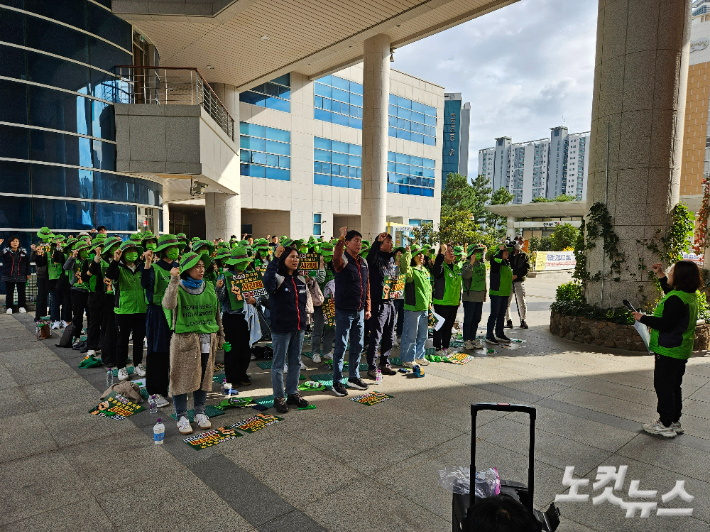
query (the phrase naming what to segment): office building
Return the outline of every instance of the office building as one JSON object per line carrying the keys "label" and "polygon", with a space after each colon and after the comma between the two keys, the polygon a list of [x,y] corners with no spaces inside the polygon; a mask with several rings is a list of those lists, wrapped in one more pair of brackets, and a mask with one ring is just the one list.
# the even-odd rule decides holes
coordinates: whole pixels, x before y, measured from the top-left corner
{"label": "office building", "polygon": [[442,156],[442,179],[441,183],[442,189],[446,184],[446,179],[449,173],[457,173],[463,175],[468,175],[468,149],[471,107],[469,102],[463,103],[461,93],[445,93],[444,118],[444,130]]}
{"label": "office building", "polygon": [[511,137],[501,137],[496,139],[496,146],[479,151],[479,174],[488,178],[494,191],[500,188],[504,188],[514,195],[513,204],[529,203],[536,197],[554,198],[562,194],[573,196],[579,201],[583,201],[586,195],[586,187],[589,159],[589,132],[570,134],[565,126],[551,128],[550,138],[513,144]]}

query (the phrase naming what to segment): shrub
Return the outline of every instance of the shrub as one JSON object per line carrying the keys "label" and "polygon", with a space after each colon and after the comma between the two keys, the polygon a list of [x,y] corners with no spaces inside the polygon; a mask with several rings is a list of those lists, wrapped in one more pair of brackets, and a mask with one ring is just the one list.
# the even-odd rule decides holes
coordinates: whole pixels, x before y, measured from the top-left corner
{"label": "shrub", "polygon": [[562,284],[556,289],[556,301],[571,301],[584,302],[584,297],[583,288],[581,284],[575,281],[570,281],[570,282]]}
{"label": "shrub", "polygon": [[604,309],[581,302],[577,301],[556,301],[550,307],[551,311],[564,316],[573,316],[592,319],[600,321],[606,321],[619,324],[634,324],[634,319],[629,310],[625,307],[619,307],[608,309]]}

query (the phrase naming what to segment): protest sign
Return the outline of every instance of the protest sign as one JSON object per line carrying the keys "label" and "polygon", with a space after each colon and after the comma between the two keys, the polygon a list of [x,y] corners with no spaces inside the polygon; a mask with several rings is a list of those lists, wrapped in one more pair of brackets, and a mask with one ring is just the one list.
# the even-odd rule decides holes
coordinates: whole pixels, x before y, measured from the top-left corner
{"label": "protest sign", "polygon": [[243,436],[242,434],[237,432],[233,427],[221,427],[215,429],[209,430],[200,434],[194,435],[182,440],[196,450],[199,450],[219,444],[223,442]]}
{"label": "protest sign", "polygon": [[245,297],[259,297],[267,295],[267,292],[263,284],[262,275],[258,272],[253,271],[249,272],[239,273],[231,277],[230,282],[228,287],[239,301]]}
{"label": "protest sign", "polygon": [[299,275],[306,277],[315,277],[320,267],[320,255],[316,253],[308,253],[304,254],[299,254],[299,269],[298,271]]}
{"label": "protest sign", "polygon": [[94,416],[110,418],[116,420],[121,420],[143,410],[144,407],[132,402],[125,397],[112,391],[111,394],[94,408],[88,411]]}
{"label": "protest sign", "polygon": [[404,278],[397,275],[385,275],[383,282],[382,300],[393,299],[398,299],[402,298],[405,285]]}

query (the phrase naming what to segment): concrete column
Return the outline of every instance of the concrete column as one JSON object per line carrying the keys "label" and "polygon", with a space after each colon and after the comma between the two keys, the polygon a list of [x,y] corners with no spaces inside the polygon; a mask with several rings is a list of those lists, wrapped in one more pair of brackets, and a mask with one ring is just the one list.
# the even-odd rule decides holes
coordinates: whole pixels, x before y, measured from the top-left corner
{"label": "concrete column", "polygon": [[638,269],[642,259],[648,269],[659,258],[636,240],[653,238],[659,228],[663,235],[669,222],[669,213],[679,200],[679,187],[689,54],[690,4],[687,0],[599,0],[599,8],[592,117],[587,207],[599,202],[606,204],[619,240],[618,248],[626,256],[620,274],[610,272],[610,258],[604,253],[601,238],[588,254],[588,270],[590,274],[604,272],[604,281],[589,283],[586,294],[588,302],[606,308],[620,306],[624,297],[639,307],[644,303],[644,296],[652,300],[658,295],[647,273]]}
{"label": "concrete column", "polygon": [[162,213],[163,231],[159,232],[162,234],[167,234],[170,232],[169,223],[169,205],[167,202],[162,204]]}
{"label": "concrete column", "polygon": [[515,217],[509,216],[508,218],[507,216],[507,221],[506,236],[511,238],[515,237],[515,229],[514,225],[515,221]]}
{"label": "concrete column", "polygon": [[238,195],[231,195],[219,193],[205,193],[205,208],[206,238],[210,241],[220,237],[228,241],[231,235],[235,235],[241,239],[241,197]]}
{"label": "concrete column", "polygon": [[385,230],[386,222],[387,159],[388,145],[388,110],[390,75],[390,37],[381,33],[364,41],[363,104],[362,159],[361,218],[361,227],[360,231],[365,239],[371,240],[379,233]]}

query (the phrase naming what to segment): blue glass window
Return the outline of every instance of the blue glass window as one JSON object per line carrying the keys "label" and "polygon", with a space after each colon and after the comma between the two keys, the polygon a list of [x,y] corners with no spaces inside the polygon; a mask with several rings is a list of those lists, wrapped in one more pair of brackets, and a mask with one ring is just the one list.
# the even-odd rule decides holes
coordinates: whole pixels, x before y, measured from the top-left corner
{"label": "blue glass window", "polygon": [[254,105],[273,109],[285,112],[290,112],[290,74],[285,74],[266,83],[257,86],[247,91],[240,93],[240,101]]}
{"label": "blue glass window", "polygon": [[[42,19],[31,16],[26,16],[26,43],[28,47],[76,60],[86,64],[90,64],[89,57],[88,36],[76,30]],[[3,9],[3,18],[7,12]],[[125,62],[120,64],[130,64]]]}
{"label": "blue glass window", "polygon": [[392,152],[388,152],[388,174],[387,179],[388,183],[387,190],[391,193],[395,193],[433,197],[435,184],[434,173],[435,162],[434,160]]}
{"label": "blue glass window", "polygon": [[241,122],[240,127],[240,147],[241,175],[253,177],[260,177],[278,180],[290,181],[290,132],[283,130]]}
{"label": "blue glass window", "polygon": [[15,127],[4,126],[0,125],[0,157],[19,159],[29,159],[29,133],[27,129]]}
{"label": "blue glass window", "polygon": [[135,189],[135,181],[134,177],[96,172],[95,187],[95,191],[96,199],[125,202],[132,203],[136,202]]}
{"label": "blue glass window", "polygon": [[6,192],[22,194],[29,194],[31,190],[30,185],[30,179],[29,164],[9,161],[0,161],[0,192]]}
{"label": "blue glass window", "polygon": [[[31,206],[32,200],[29,198],[16,197],[9,201],[7,200],[0,202],[0,227],[15,228],[28,228],[35,227],[32,223],[31,216],[32,209]],[[36,227],[40,227],[47,224],[42,224]]]}
{"label": "blue glass window", "polygon": [[[95,226],[93,211],[94,204],[90,202],[86,202],[66,200],[57,200],[38,198],[34,198],[32,213],[34,223],[38,226],[46,225],[55,229],[90,229]],[[110,204],[96,204],[99,205],[109,205],[112,207],[124,207],[120,205]],[[108,224],[101,224],[110,227],[112,227]]]}
{"label": "blue glass window", "polygon": [[388,132],[389,136],[424,144],[431,145],[436,145],[436,109],[432,107],[401,97],[390,94],[388,110],[389,116],[389,127]]}
{"label": "blue glass window", "polygon": [[109,228],[113,231],[135,231],[137,228],[136,206],[104,203],[95,203],[96,215],[95,217],[97,225],[103,225]]}
{"label": "blue glass window", "polygon": [[361,189],[361,146],[322,138],[314,137],[314,184],[357,189]]}
{"label": "blue glass window", "polygon": [[[28,111],[27,100],[27,85],[23,83],[18,83],[4,80],[0,80],[0,102],[13,102],[13,105],[0,105],[0,121],[23,124],[27,124],[28,117],[27,116]],[[0,53],[4,52],[3,48]]]}
{"label": "blue glass window", "polygon": [[362,129],[362,120],[363,112],[362,85],[336,76],[329,75],[317,80],[314,85],[314,118],[320,120],[358,129]]}

